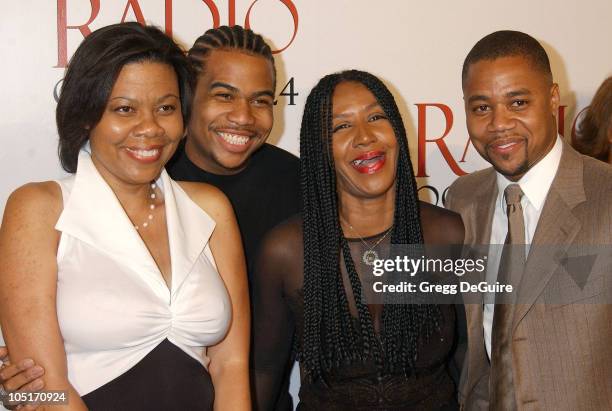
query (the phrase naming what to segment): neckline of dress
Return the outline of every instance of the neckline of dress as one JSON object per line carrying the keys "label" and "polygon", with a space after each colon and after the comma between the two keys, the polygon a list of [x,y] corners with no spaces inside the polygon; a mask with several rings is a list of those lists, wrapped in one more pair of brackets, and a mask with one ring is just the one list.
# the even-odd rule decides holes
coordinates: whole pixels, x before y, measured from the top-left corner
{"label": "neckline of dress", "polygon": [[344,238],[349,242],[355,242],[366,241],[376,239],[381,237],[387,234],[393,227],[390,227],[385,230],[379,233],[375,234],[365,237],[349,237],[345,236]]}

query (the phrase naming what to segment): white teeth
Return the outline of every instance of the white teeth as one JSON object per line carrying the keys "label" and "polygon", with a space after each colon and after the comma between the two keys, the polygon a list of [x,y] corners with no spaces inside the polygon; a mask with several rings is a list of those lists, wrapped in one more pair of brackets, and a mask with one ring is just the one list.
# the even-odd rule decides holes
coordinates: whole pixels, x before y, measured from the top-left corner
{"label": "white teeth", "polygon": [[500,148],[504,149],[509,147],[515,144],[516,143],[508,143],[503,145],[497,146]]}
{"label": "white teeth", "polygon": [[368,166],[379,161],[382,157],[383,156],[377,156],[369,159],[362,159],[364,160],[357,159],[351,162],[356,166],[359,167],[364,165]]}
{"label": "white teeth", "polygon": [[235,145],[245,145],[249,141],[249,137],[242,136],[233,134],[227,133],[218,132],[219,136],[225,141],[230,144]]}
{"label": "white teeth", "polygon": [[143,150],[137,150],[128,148],[127,150],[139,157],[146,158],[154,157],[158,155],[159,153],[159,149]]}

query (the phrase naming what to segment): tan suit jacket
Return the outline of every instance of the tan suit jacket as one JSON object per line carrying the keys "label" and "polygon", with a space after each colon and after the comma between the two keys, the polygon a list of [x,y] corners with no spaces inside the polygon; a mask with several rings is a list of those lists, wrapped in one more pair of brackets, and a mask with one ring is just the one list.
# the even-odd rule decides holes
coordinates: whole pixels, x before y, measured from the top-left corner
{"label": "tan suit jacket", "polygon": [[[519,302],[514,308],[511,349],[517,408],[521,410],[612,410],[612,304],[593,304],[612,301],[612,269],[609,265],[597,275],[591,275],[585,287],[581,288],[570,280],[566,272],[560,274],[558,265],[547,264],[534,257],[534,245],[559,245],[561,252],[573,245],[612,245],[612,166],[582,155],[564,143],[560,165],[544,204],[518,290]],[[465,224],[467,244],[485,244],[489,243],[497,191],[495,170],[489,168],[459,178],[450,186],[446,204],[448,208],[461,214]],[[481,304],[466,304],[468,335],[468,347],[459,388],[459,401],[465,409],[488,409],[489,377],[489,363],[484,344],[483,329],[483,309]],[[563,304],[547,304],[547,295],[561,289],[565,296]]]}

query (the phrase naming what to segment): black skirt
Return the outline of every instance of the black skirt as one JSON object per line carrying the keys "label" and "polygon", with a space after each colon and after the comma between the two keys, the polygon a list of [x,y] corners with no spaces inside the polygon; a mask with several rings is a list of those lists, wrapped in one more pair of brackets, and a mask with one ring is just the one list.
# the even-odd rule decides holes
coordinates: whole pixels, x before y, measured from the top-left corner
{"label": "black skirt", "polygon": [[153,410],[168,411],[176,410],[187,411],[196,411],[212,410],[214,401],[214,390],[210,376],[206,369],[196,360],[167,340],[164,340],[131,369],[113,380],[82,397],[89,410],[94,411],[149,411]]}

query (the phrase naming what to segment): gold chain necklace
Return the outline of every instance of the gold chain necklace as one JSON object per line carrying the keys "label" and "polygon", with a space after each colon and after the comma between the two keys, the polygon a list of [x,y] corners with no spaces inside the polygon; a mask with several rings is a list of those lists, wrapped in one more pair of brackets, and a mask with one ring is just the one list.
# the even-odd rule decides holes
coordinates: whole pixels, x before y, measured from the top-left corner
{"label": "gold chain necklace", "polygon": [[342,219],[357,236],[364,245],[366,249],[362,255],[362,262],[367,265],[370,266],[374,265],[374,261],[379,259],[378,253],[374,250],[388,235],[392,230],[393,226],[390,227],[385,231],[383,236],[371,246],[364,239],[350,223],[343,218]]}

